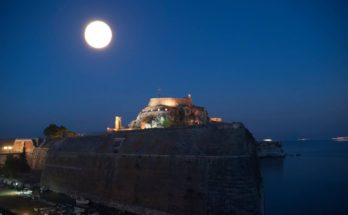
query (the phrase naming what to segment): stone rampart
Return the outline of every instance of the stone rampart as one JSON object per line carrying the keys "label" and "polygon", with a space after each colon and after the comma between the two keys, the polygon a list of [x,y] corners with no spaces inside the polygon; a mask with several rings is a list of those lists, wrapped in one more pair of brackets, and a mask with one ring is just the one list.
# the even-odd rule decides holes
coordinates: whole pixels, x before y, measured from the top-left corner
{"label": "stone rampart", "polygon": [[242,124],[236,123],[234,124],[225,124],[173,129],[152,129],[133,131],[123,131],[98,136],[70,138],[56,142],[48,151],[44,170],[40,182],[54,191],[76,196],[81,196],[114,207],[139,214],[260,214],[260,177],[256,155],[256,146],[252,136]]}
{"label": "stone rampart", "polygon": [[27,154],[27,158],[28,164],[32,170],[43,170],[45,164],[48,148],[43,148],[37,147],[33,149],[32,152]]}
{"label": "stone rampart", "polygon": [[151,98],[148,104],[149,107],[153,107],[158,105],[162,105],[171,107],[175,107],[179,105],[188,105],[188,106],[192,105],[192,99],[188,97],[186,98]]}
{"label": "stone rampart", "polygon": [[34,146],[33,140],[31,139],[16,139],[13,144],[13,149],[11,150],[15,153],[19,153],[23,152],[23,148],[25,147],[26,154],[27,153],[31,153],[35,147]]}

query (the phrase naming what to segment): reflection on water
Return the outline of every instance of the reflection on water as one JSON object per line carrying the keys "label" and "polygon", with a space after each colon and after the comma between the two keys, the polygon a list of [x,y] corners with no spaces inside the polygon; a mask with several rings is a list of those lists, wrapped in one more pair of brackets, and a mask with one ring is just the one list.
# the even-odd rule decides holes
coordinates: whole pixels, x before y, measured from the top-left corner
{"label": "reflection on water", "polygon": [[270,173],[278,174],[283,172],[283,167],[284,159],[282,158],[271,158],[269,159],[262,159],[261,161],[261,165],[263,169],[264,170],[269,172]]}
{"label": "reflection on water", "polygon": [[287,154],[301,154],[301,156],[288,156],[283,159],[270,159],[262,160],[261,167],[265,197],[265,211],[266,215],[286,215],[301,214],[305,215],[312,214],[332,214],[339,215],[348,214],[348,143],[339,143],[332,141],[300,141],[298,142],[289,142],[283,143],[283,148]]}
{"label": "reflection on water", "polygon": [[268,180],[272,180],[273,181],[278,182],[283,180],[283,167],[284,159],[282,158],[267,158],[261,160],[261,164],[262,170],[263,172],[267,172],[268,178]]}

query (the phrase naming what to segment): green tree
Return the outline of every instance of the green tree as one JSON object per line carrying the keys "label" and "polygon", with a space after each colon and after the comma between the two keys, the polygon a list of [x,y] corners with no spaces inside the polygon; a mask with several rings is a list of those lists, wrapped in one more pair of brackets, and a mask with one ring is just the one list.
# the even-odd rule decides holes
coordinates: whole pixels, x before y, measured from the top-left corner
{"label": "green tree", "polygon": [[2,169],[2,173],[6,176],[4,177],[15,177],[17,173],[16,160],[16,159],[13,154],[8,154],[10,155],[7,155],[4,165]]}
{"label": "green tree", "polygon": [[18,174],[28,172],[30,171],[30,168],[27,162],[26,153],[25,147],[23,147],[23,151],[22,152],[19,156],[17,155],[10,154],[8,155],[7,156],[4,166],[2,169],[2,173],[7,177],[16,177]]}
{"label": "green tree", "polygon": [[26,154],[26,148],[27,147],[23,146],[23,150],[19,157],[19,162],[18,160],[19,167],[19,171],[22,172],[26,172],[30,171],[30,168],[27,161]]}
{"label": "green tree", "polygon": [[64,137],[72,137],[77,136],[77,133],[72,131],[67,131],[64,133]]}
{"label": "green tree", "polygon": [[55,124],[50,124],[49,126],[45,128],[43,132],[46,137],[49,138],[55,138],[70,137],[75,136],[78,134],[72,131],[69,131],[66,127],[62,126],[58,126]]}
{"label": "green tree", "polygon": [[173,126],[174,122],[173,121],[170,117],[166,116],[165,116],[162,124],[164,128],[168,128],[172,126]]}

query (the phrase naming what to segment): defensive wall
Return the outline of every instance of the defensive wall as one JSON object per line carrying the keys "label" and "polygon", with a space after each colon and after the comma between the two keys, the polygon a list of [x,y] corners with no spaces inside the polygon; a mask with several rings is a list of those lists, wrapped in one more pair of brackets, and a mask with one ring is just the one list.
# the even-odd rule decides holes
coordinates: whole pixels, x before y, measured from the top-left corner
{"label": "defensive wall", "polygon": [[171,107],[175,107],[179,105],[188,105],[188,106],[192,105],[192,99],[189,97],[185,97],[187,98],[151,98],[148,104],[149,107],[153,107],[159,105],[163,105]]}
{"label": "defensive wall", "polygon": [[44,167],[46,161],[46,157],[48,150],[48,148],[44,147],[35,147],[31,153],[27,153],[27,158],[28,164],[32,170],[38,171],[42,171]]}
{"label": "defensive wall", "polygon": [[35,144],[39,140],[31,139],[10,139],[8,140],[4,140],[0,141],[0,166],[4,165],[8,155],[12,155],[17,156],[23,152],[23,148],[25,147],[25,150],[28,161],[29,161],[33,151],[36,149]]}
{"label": "defensive wall", "polygon": [[150,129],[131,131],[121,131],[102,135],[68,138],[57,141],[49,147],[45,160],[45,164],[41,178],[41,184],[54,191],[74,196],[81,196],[114,207],[139,214],[261,214],[260,196],[260,175],[256,153],[256,143],[248,130],[241,123],[225,124],[216,124],[196,127],[161,129]]}

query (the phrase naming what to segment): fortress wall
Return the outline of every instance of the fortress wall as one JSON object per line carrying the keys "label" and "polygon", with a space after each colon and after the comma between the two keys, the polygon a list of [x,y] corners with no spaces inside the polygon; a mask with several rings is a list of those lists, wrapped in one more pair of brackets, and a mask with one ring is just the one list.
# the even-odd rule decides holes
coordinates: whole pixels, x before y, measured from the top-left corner
{"label": "fortress wall", "polygon": [[13,144],[13,147],[12,152],[19,153],[23,152],[23,148],[25,145],[25,149],[27,153],[31,153],[35,147],[34,146],[32,139],[16,139]]}
{"label": "fortress wall", "polygon": [[253,161],[249,156],[189,156],[147,155],[95,154],[61,153],[57,154],[49,154],[41,183],[54,191],[66,193],[70,195],[81,195],[92,200],[122,209],[140,214],[146,214],[150,212],[163,212],[171,214],[255,214],[259,209],[259,199],[258,182],[255,177],[253,169],[249,168]]}
{"label": "fortress wall", "polygon": [[50,147],[50,151],[59,152],[94,153],[113,153],[114,146],[118,146],[118,152],[124,154],[147,154],[170,155],[233,155],[256,154],[256,144],[250,132],[240,123],[234,123],[228,124],[221,123],[202,126],[195,126],[180,128],[164,128],[120,131],[111,133],[106,133],[102,135],[75,137],[58,140]]}
{"label": "fortress wall", "polygon": [[148,104],[149,107],[151,107],[159,105],[163,105],[173,107],[175,107],[179,105],[192,105],[192,99],[190,98],[151,98]]}
{"label": "fortress wall", "polygon": [[[140,214],[148,214],[154,212],[161,214],[258,214],[260,203],[260,197],[259,193],[260,179],[255,143],[251,135],[245,127],[241,123],[221,124],[197,127],[162,129],[151,129],[131,131],[122,131],[98,136],[69,138],[58,141],[50,147],[40,182],[54,191],[76,196],[83,196],[97,202]],[[115,144],[119,147],[117,152],[112,154]]]}
{"label": "fortress wall", "polygon": [[111,153],[113,144],[115,142],[113,139],[113,134],[106,133],[101,135],[81,136],[73,137],[60,139],[55,141],[56,142],[50,143],[49,147],[50,151],[59,152],[59,151],[66,152],[92,153]]}
{"label": "fortress wall", "polygon": [[7,154],[0,154],[0,167],[2,167],[5,163],[7,158]]}
{"label": "fortress wall", "polygon": [[48,153],[48,148],[42,148],[36,147],[38,148],[34,148],[32,152],[27,154],[27,158],[28,164],[32,170],[43,170],[46,159],[47,151]]}
{"label": "fortress wall", "polygon": [[251,154],[256,153],[256,148],[254,145],[252,136],[246,128],[240,123],[235,123],[231,124],[220,124],[196,127],[161,129],[146,129],[138,131],[128,132],[116,132],[114,137],[121,137],[125,138],[120,147],[120,153],[131,154],[135,153],[140,154],[162,154],[167,155],[174,154],[197,155],[232,155]]}

